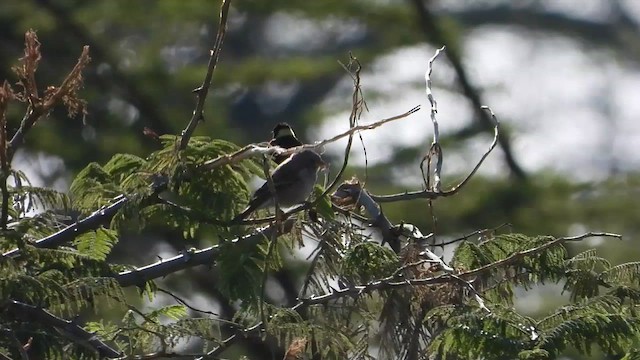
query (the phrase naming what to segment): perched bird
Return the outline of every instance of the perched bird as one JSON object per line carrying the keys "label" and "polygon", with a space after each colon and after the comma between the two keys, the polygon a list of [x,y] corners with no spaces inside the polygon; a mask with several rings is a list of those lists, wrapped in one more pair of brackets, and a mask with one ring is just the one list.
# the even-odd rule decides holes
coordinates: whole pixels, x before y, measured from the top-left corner
{"label": "perched bird", "polygon": [[[327,166],[320,156],[315,151],[307,149],[293,155],[276,167],[271,176],[273,183],[278,204],[283,207],[289,207],[304,202],[311,193],[317,179],[317,171]],[[232,223],[238,222],[245,219],[254,211],[258,209],[274,206],[274,200],[267,181],[260,188],[255,191],[246,209],[233,219]]]}
{"label": "perched bird", "polygon": [[[302,145],[302,143],[296,136],[293,130],[289,124],[283,122],[277,124],[272,131],[273,135],[273,139],[269,143],[269,145],[281,147],[287,149]],[[274,157],[274,161],[278,164],[280,164],[286,160],[291,155],[280,155],[276,154]]]}

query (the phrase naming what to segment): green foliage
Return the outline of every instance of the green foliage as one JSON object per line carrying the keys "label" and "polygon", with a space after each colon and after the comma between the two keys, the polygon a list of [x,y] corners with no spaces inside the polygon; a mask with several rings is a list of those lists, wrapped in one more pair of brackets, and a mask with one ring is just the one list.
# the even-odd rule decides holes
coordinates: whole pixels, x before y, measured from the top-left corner
{"label": "green foliage", "polygon": [[[606,354],[620,354],[626,352],[640,331],[640,320],[633,309],[639,298],[637,278],[640,269],[635,262],[612,267],[608,261],[599,257],[595,250],[584,251],[571,258],[563,260],[561,265],[558,260],[565,251],[552,248],[558,244],[544,250],[556,253],[542,263],[551,264],[552,279],[565,280],[565,290],[570,290],[573,304],[561,307],[551,314],[538,320],[520,315],[512,309],[499,306],[499,302],[492,302],[490,315],[477,308],[435,308],[426,317],[432,325],[436,324],[441,330],[429,347],[443,359],[464,357],[474,358],[481,354],[491,354],[489,358],[550,359],[558,358],[568,346],[586,354],[590,354],[592,345],[597,344]],[[491,239],[476,246],[472,243],[459,250],[454,257],[461,261],[474,262],[476,267],[487,265],[481,261],[492,256],[491,247],[480,246]],[[532,278],[541,281],[546,278],[533,272],[550,273],[545,267],[530,267],[526,282],[511,280],[513,284],[526,284],[525,288],[533,286]],[[554,240],[546,238],[543,242],[539,239],[521,239],[525,242],[533,241],[538,247]],[[518,262],[531,265],[530,260],[525,256],[516,256]],[[502,259],[515,257],[513,252],[503,252]],[[599,295],[601,287],[609,288],[607,294]],[[480,290],[484,295],[492,291]],[[565,276],[559,276],[563,267]],[[504,299],[508,305],[512,300]],[[493,258],[492,263],[500,259]],[[534,255],[538,259],[542,258],[538,255]]]}
{"label": "green foliage", "polygon": [[[214,159],[220,155],[229,154],[240,149],[232,143],[222,140],[212,140],[207,137],[193,137],[184,151],[178,151],[178,142],[181,137],[165,135],[160,137],[163,147],[145,159],[126,154],[116,154],[103,166],[93,163],[79,173],[70,188],[75,207],[86,213],[93,211],[98,207],[109,203],[117,195],[126,193],[131,199],[115,218],[112,225],[116,228],[137,219],[139,226],[133,226],[140,231],[148,224],[159,225],[182,231],[185,237],[192,238],[203,223],[211,223],[222,231],[221,224],[234,216],[248,197],[247,180],[250,176],[263,173],[260,166],[253,160],[244,161],[240,164],[226,165],[209,171],[198,168],[204,161]],[[158,194],[153,190],[163,178],[167,179],[166,188]]]}
{"label": "green foliage", "polygon": [[203,318],[186,318],[187,314],[186,307],[179,305],[169,305],[145,313],[138,310],[127,311],[119,323],[111,324],[100,321],[86,323],[86,329],[104,338],[113,338],[120,348],[127,349],[130,354],[143,354],[151,352],[158,347],[165,349],[175,347],[180,340],[187,340],[193,337],[214,341],[218,332],[219,323],[215,319]]}
{"label": "green foliage", "polygon": [[398,260],[397,256],[391,249],[383,247],[376,243],[372,242],[364,242],[356,245],[347,251],[343,258],[341,274],[352,283],[361,284],[365,284],[373,280],[384,278],[391,275],[398,267]]}
{"label": "green foliage", "polygon": [[534,248],[545,247],[555,239],[549,237],[530,237],[520,234],[505,234],[493,237],[478,243],[463,241],[455,251],[451,265],[460,270],[469,270],[483,267],[497,262],[506,261],[505,266],[489,267],[476,281],[479,287],[487,290],[484,296],[493,301],[504,301],[509,305],[513,304],[514,286],[521,286],[526,289],[539,282],[552,281],[559,281],[565,274],[567,250],[559,243],[551,246],[544,251],[534,252],[529,255],[525,251]]}
{"label": "green foliage", "polygon": [[265,246],[254,246],[249,249],[239,244],[240,246],[225,245],[217,262],[220,270],[219,285],[220,291],[232,300],[241,299],[255,299],[259,297],[259,290],[262,279],[262,271],[266,255]]}
{"label": "green foliage", "polygon": [[96,230],[88,232],[79,236],[74,240],[74,244],[80,254],[85,255],[94,260],[105,260],[107,255],[111,252],[112,247],[116,244],[118,240],[116,232],[113,230],[101,227]]}
{"label": "green foliage", "polygon": [[[247,178],[263,175],[260,165],[251,160],[203,172],[197,167],[205,161],[239,149],[226,141],[194,136],[185,151],[178,151],[178,136],[165,135],[151,140],[143,136],[142,125],[170,133],[182,128],[193,108],[192,88],[201,82],[204,66],[201,56],[210,48],[214,22],[210,17],[218,3],[195,1],[113,2],[2,2],[0,11],[5,37],[21,36],[22,29],[34,26],[46,37],[67,39],[49,44],[56,53],[38,73],[58,78],[56,63],[87,42],[94,49],[100,86],[87,84],[86,91],[96,105],[85,127],[59,120],[55,110],[46,125],[31,133],[28,148],[61,156],[70,174],[84,167],[71,186],[72,207],[86,216],[124,193],[129,201],[112,222],[53,249],[35,249],[30,245],[69,224],[67,195],[31,185],[21,172],[10,173],[9,227],[0,231],[0,249],[21,248],[20,256],[0,259],[0,352],[19,358],[15,340],[3,333],[18,334],[23,344],[32,336],[30,358],[96,358],[96,354],[84,349],[57,329],[10,312],[5,306],[5,299],[23,300],[69,319],[92,319],[85,328],[123,351],[126,357],[170,350],[182,340],[203,340],[209,349],[231,333],[263,340],[271,335],[283,350],[296,338],[308,339],[307,358],[368,358],[370,349],[388,350],[387,358],[409,357],[416,353],[434,358],[551,359],[564,355],[569,347],[588,354],[592,342],[608,353],[638,359],[638,352],[630,342],[638,336],[636,306],[640,300],[639,267],[635,262],[618,265],[622,256],[637,258],[633,241],[618,245],[618,258],[588,250],[571,257],[572,250],[551,238],[509,234],[459,244],[451,264],[463,280],[412,286],[402,283],[409,278],[438,278],[442,271],[410,265],[420,256],[397,255],[372,241],[370,227],[335,214],[327,197],[316,202],[319,221],[298,226],[292,234],[251,244],[223,242],[212,271],[218,281],[204,282],[198,270],[169,275],[166,280],[196,297],[205,287],[221,300],[241,307],[240,324],[221,324],[217,319],[192,317],[181,304],[148,309],[151,301],[164,301],[155,294],[156,284],[150,281],[137,291],[125,291],[114,278],[114,273],[134,266],[113,264],[123,259],[111,250],[130,256],[149,231],[173,239],[176,233],[210,242],[237,236],[223,226],[248,200]],[[346,44],[366,64],[401,47],[424,43],[412,10],[393,1],[234,1],[232,18],[241,13],[229,30],[230,57],[224,56],[214,75],[215,92],[205,102],[205,119],[197,130],[220,138],[248,140],[243,130],[255,128],[265,137],[273,119],[310,119],[321,112],[314,105],[345,76],[335,59],[343,57],[344,43],[331,41],[327,48],[302,49],[254,39],[264,37],[265,26],[274,26],[272,15],[292,17],[306,27],[319,29],[318,43],[336,37],[323,30],[345,30],[343,38],[364,37]],[[638,231],[636,199],[628,193],[637,187],[639,177],[613,176],[595,186],[535,173],[526,182],[475,176],[460,195],[437,202],[438,237],[507,221],[521,232],[565,234],[569,225],[580,224],[632,234]],[[293,284],[303,283],[300,298],[317,296],[350,285],[383,284],[373,291],[352,292],[323,304],[291,310],[260,296],[265,277],[282,268],[306,274],[289,272]],[[525,316],[512,309],[515,296],[549,282],[561,284],[570,295],[568,304],[543,316]],[[382,204],[391,219],[427,227],[423,201]],[[276,107],[287,111],[252,111],[269,96],[243,96],[268,92],[273,83],[294,84],[290,104]],[[400,165],[391,163],[369,167],[370,185],[385,184],[378,193],[391,193],[391,179]],[[460,26],[453,18],[436,21],[452,54],[461,52]],[[382,311],[398,314],[388,332],[379,332]],[[23,115],[9,107],[7,129],[16,128]],[[307,260],[297,250],[302,244],[317,246]],[[130,230],[143,233],[132,241],[117,241]],[[477,305],[476,294],[492,309],[490,315]],[[240,330],[267,321],[252,335]],[[392,275],[395,288],[389,290],[381,280]],[[409,149],[404,155],[414,161],[421,150]],[[166,180],[167,186],[158,194],[152,184]],[[235,88],[242,89],[241,102],[235,99]],[[53,31],[72,29],[73,37]],[[471,125],[457,135],[478,131]],[[188,48],[188,56],[173,56]],[[18,49],[7,45],[5,54]],[[295,125],[304,134],[304,123]],[[122,121],[131,126],[123,132]],[[420,351],[410,352],[413,343]]]}
{"label": "green foliage", "polygon": [[319,198],[324,192],[325,190],[321,185],[315,185],[313,193],[313,198],[316,199],[316,204],[315,209],[322,218],[334,220],[335,216],[330,199],[328,195],[323,196],[325,197]]}

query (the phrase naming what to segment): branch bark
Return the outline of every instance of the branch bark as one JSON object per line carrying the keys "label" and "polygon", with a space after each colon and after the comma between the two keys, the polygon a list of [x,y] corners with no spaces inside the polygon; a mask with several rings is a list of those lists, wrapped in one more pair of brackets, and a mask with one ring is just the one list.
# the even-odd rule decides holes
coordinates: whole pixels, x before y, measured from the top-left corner
{"label": "branch bark", "polygon": [[71,321],[60,318],[41,308],[14,300],[9,300],[8,305],[12,309],[15,315],[31,321],[35,321],[44,325],[58,329],[60,333],[74,343],[78,344],[98,353],[100,357],[117,358],[122,356],[120,351],[108,345],[93,334],[85,330],[80,326]]}
{"label": "branch bark", "polygon": [[183,150],[187,147],[189,139],[190,139],[197,125],[203,118],[203,113],[204,105],[212,80],[213,73],[218,62],[219,56],[222,50],[222,46],[225,36],[227,28],[227,19],[231,0],[223,0],[220,9],[220,17],[217,34],[213,50],[210,51],[210,56],[206,73],[205,78],[201,86],[194,90],[197,94],[197,102],[191,118],[187,126],[182,132],[182,136],[180,142],[179,149]]}

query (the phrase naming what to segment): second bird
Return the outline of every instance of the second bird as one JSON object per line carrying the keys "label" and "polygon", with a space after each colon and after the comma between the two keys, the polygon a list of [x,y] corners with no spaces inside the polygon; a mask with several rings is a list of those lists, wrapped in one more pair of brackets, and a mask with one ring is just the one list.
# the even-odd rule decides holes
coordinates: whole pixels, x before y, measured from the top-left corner
{"label": "second bird", "polygon": [[[295,147],[302,145],[302,143],[296,136],[293,130],[289,124],[282,122],[284,123],[279,123],[272,129],[273,135],[273,139],[269,143],[269,145],[281,147],[287,149]],[[279,155],[275,154],[274,157],[274,161],[278,164],[280,164],[286,160],[290,155]]]}
{"label": "second bird", "polygon": [[[271,176],[274,186],[278,205],[284,207],[290,207],[303,202],[308,198],[312,191],[317,179],[317,171],[327,166],[318,153],[312,150],[307,149],[293,155],[276,167]],[[261,187],[256,190],[248,204],[247,208],[234,218],[231,222],[238,222],[245,219],[253,212],[258,209],[275,206],[272,192],[271,192],[267,181]]]}

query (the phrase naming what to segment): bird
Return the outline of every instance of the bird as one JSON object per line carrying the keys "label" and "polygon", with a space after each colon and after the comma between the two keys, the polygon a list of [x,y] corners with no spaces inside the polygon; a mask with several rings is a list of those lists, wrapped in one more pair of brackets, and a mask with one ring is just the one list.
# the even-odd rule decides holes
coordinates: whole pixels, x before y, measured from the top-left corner
{"label": "bird", "polygon": [[[278,146],[287,149],[295,147],[302,145],[302,142],[296,137],[295,133],[289,124],[285,122],[280,123],[276,124],[272,131],[273,139],[269,141],[269,145],[274,146]],[[272,157],[277,164],[280,164],[290,157],[290,155],[280,155],[276,154]]]}
{"label": "bird", "polygon": [[[318,153],[310,149],[306,149],[300,152],[295,153],[275,168],[271,176],[275,190],[276,198],[279,206],[288,207],[304,202],[312,192],[317,178],[317,171],[321,168],[325,168],[326,164]],[[245,219],[253,212],[258,209],[274,206],[274,199],[268,181],[254,192],[247,207],[230,222],[235,224]]]}

